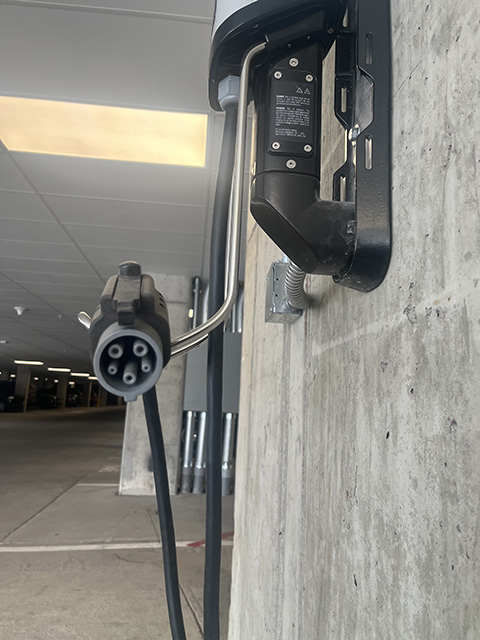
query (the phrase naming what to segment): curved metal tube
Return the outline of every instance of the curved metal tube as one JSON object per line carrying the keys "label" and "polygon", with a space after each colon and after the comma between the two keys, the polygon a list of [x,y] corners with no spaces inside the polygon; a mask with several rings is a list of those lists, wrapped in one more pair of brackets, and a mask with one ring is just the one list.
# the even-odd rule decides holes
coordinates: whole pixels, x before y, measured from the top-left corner
{"label": "curved metal tube", "polygon": [[236,143],[236,150],[229,218],[229,231],[227,253],[226,278],[226,293],[224,302],[218,311],[205,322],[192,330],[173,339],[171,343],[171,355],[175,356],[185,353],[205,340],[210,332],[224,321],[228,316],[237,297],[238,277],[241,233],[242,202],[245,154],[245,143],[247,123],[248,96],[250,63],[255,56],[266,48],[266,43],[261,43],[248,51],[243,60],[240,81]]}
{"label": "curved metal tube", "polygon": [[304,290],[304,282],[307,274],[290,260],[285,277],[285,292],[287,300],[291,307],[298,309],[305,309],[309,307],[311,303],[311,300]]}

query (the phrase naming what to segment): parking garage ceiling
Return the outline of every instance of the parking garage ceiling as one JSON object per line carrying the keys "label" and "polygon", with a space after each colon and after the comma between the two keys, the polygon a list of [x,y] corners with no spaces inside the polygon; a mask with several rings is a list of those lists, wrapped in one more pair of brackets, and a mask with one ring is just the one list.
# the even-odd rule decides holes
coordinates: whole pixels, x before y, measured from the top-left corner
{"label": "parking garage ceiling", "polygon": [[[78,0],[48,1],[0,0],[0,95],[153,110],[208,114],[206,168],[139,163],[14,152],[0,147],[0,370],[14,371],[13,358],[43,360],[47,365],[90,371],[86,332],[75,319],[81,309],[93,313],[107,277],[116,273],[120,261],[138,260],[146,272],[190,276],[207,274],[211,214],[223,118],[209,110],[207,98],[208,60],[214,0]],[[13,308],[18,306],[28,309],[20,317]]]}

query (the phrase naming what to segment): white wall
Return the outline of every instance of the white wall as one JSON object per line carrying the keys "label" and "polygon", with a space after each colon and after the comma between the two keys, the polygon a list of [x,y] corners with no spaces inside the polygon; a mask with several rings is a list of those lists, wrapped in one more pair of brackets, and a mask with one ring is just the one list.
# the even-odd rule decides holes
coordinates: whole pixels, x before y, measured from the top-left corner
{"label": "white wall", "polygon": [[480,7],[477,0],[392,2],[394,38],[393,183],[394,251],[388,276],[382,286],[368,295],[337,287],[328,278],[310,277],[309,285],[316,302],[293,327],[264,323],[265,279],[270,263],[282,255],[250,219],[248,237],[242,383],[237,465],[235,541],[229,639],[296,640],[477,640],[480,636],[480,258],[480,122],[478,101],[480,93]]}

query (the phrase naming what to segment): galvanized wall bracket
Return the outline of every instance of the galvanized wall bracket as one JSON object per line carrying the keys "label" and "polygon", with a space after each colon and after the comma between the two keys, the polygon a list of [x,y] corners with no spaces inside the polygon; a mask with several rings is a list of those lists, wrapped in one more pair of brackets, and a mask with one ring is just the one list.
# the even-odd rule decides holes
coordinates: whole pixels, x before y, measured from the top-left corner
{"label": "galvanized wall bracket", "polygon": [[302,311],[291,306],[288,301],[285,289],[285,278],[288,267],[288,262],[280,261],[272,263],[267,278],[265,314],[265,321],[271,323],[277,323],[290,324],[294,322],[302,315]]}

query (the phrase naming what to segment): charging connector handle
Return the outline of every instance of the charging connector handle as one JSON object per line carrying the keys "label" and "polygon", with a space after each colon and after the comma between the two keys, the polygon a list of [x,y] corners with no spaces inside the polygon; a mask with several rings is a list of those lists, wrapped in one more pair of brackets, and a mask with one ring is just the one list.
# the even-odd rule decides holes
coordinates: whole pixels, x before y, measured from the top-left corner
{"label": "charging connector handle", "polygon": [[242,206],[245,154],[245,146],[247,123],[248,96],[250,67],[252,59],[266,48],[266,43],[262,43],[251,48],[245,56],[242,65],[239,96],[235,162],[229,212],[229,231],[227,251],[228,258],[226,268],[226,294],[223,304],[214,315],[209,318],[206,322],[194,329],[173,339],[171,345],[172,349],[171,354],[173,356],[185,353],[205,340],[210,332],[226,320],[235,302],[237,295],[241,232]]}

